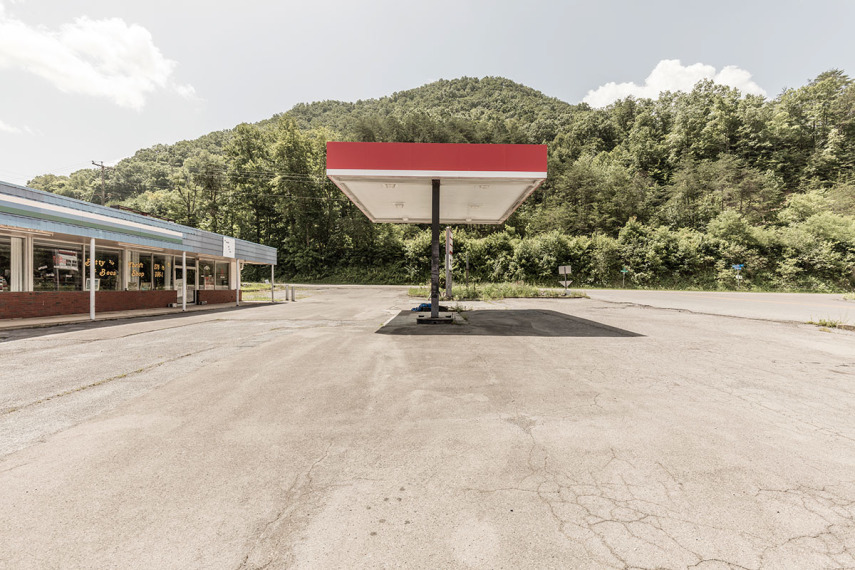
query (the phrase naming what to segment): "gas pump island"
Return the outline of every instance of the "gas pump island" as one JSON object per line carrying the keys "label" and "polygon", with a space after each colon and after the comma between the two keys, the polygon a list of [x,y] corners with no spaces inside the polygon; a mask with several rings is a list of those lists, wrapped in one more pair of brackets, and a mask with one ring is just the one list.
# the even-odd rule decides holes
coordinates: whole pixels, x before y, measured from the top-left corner
{"label": "gas pump island", "polygon": [[547,145],[327,142],[327,175],[373,223],[431,224],[431,313],[429,318],[420,318],[418,322],[437,323],[452,322],[451,317],[439,315],[439,242],[440,224],[499,224],[505,221],[547,177]]}

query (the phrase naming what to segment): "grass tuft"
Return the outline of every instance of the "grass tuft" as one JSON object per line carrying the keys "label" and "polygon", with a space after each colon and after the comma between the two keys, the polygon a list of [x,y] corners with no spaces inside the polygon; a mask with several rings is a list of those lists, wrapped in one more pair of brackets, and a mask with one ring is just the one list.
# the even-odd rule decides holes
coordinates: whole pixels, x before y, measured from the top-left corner
{"label": "grass tuft", "polygon": [[828,328],[842,328],[843,322],[839,320],[825,319],[819,319],[815,321],[811,320],[806,323],[818,326]]}

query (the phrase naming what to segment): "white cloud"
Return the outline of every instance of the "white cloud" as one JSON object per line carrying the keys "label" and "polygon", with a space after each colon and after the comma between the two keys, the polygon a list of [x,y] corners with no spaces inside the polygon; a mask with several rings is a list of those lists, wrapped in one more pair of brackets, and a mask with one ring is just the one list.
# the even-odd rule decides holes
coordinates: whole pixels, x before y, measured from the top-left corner
{"label": "white cloud", "polygon": [[154,44],[148,30],[136,24],[129,24],[118,18],[95,20],[83,16],[54,30],[29,25],[8,15],[0,2],[0,69],[20,69],[43,78],[63,92],[109,98],[117,105],[138,110],[144,106],[148,95],[157,90],[171,90],[186,98],[193,97],[194,91],[191,85],[176,85],[171,78],[177,63],[166,58]]}
{"label": "white cloud", "polygon": [[610,82],[588,92],[583,101],[596,108],[603,107],[618,100],[631,96],[642,98],[656,98],[662,91],[691,91],[696,83],[705,79],[710,79],[717,83],[739,89],[742,93],[749,94],[766,95],[766,91],[753,81],[749,72],[736,66],[727,66],[718,71],[714,66],[698,63],[684,67],[679,60],[661,60],[641,85],[632,82],[620,83]]}
{"label": "white cloud", "polygon": [[38,134],[29,126],[25,125],[21,127],[11,125],[0,120],[0,133],[19,134],[26,133],[32,135]]}
{"label": "white cloud", "polygon": [[12,126],[0,120],[0,132],[3,132],[13,134],[19,134],[23,132],[22,129]]}

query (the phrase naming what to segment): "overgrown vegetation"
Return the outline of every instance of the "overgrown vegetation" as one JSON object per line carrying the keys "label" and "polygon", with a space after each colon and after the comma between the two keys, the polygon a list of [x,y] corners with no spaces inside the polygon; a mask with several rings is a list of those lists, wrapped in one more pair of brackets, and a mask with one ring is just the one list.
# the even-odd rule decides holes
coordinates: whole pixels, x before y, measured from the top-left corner
{"label": "overgrown vegetation", "polygon": [[[565,297],[564,292],[550,289],[544,289],[528,284],[520,282],[503,282],[499,283],[481,283],[466,285],[457,285],[452,288],[453,299],[448,299],[442,290],[441,300],[467,301],[480,300],[499,300],[507,298],[541,298],[548,297],[552,298]],[[430,290],[428,286],[410,287],[408,293],[411,297],[429,298]],[[586,294],[576,291],[568,291],[566,296],[572,298],[587,297]]]}
{"label": "overgrown vegetation", "polygon": [[[466,226],[455,229],[454,278],[461,283],[467,255],[472,281],[557,285],[556,266],[572,264],[574,286],[619,286],[624,268],[627,287],[736,288],[733,264],[744,264],[742,288],[774,290],[852,291],[855,278],[855,85],[843,72],[832,69],[800,88],[787,90],[774,99],[748,95],[705,80],[688,93],[662,93],[656,100],[627,98],[602,109],[570,105],[502,78],[445,80],[377,100],[303,104],[259,124],[243,124],[190,141],[140,150],[108,172],[104,194],[107,202],[279,248],[279,276],[288,280],[371,283],[424,283],[429,271],[429,232],[421,226],[372,225],[324,176],[326,140],[549,144],[549,180],[502,226]],[[30,186],[87,200],[102,201],[99,172],[83,169],[66,177],[47,174],[31,180]]]}

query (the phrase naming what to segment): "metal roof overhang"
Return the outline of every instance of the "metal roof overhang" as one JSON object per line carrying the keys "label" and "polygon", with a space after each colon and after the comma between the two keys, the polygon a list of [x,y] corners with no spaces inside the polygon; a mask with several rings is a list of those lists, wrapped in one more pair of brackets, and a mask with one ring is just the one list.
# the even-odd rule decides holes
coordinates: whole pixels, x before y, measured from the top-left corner
{"label": "metal roof overhang", "polygon": [[[251,264],[276,264],[277,249],[270,247],[161,220],[17,185],[0,182],[0,232],[13,231],[51,233],[103,240],[150,249],[155,248],[170,252],[186,252],[192,255],[232,258]],[[235,248],[232,254],[225,255],[224,242],[231,239]]]}
{"label": "metal roof overhang", "polygon": [[547,174],[547,146],[541,145],[328,142],[327,147],[327,175],[360,209],[373,222],[404,223],[430,223],[432,214],[432,180],[440,180],[440,223],[498,224],[504,222],[545,179]]}

